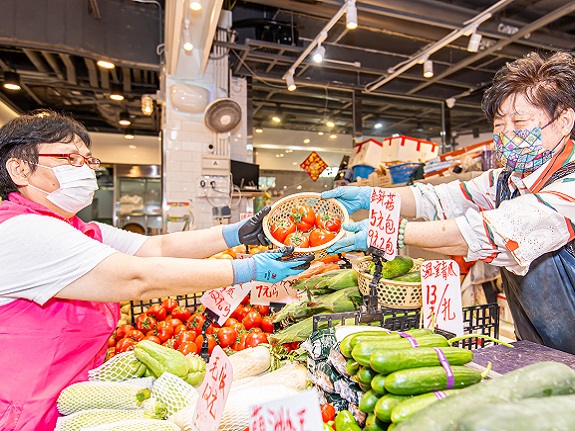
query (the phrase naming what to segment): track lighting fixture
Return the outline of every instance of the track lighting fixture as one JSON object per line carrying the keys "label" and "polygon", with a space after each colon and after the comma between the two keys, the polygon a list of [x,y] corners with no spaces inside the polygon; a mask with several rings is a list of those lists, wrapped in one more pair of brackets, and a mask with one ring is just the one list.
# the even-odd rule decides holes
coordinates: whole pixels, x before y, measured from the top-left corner
{"label": "track lighting fixture", "polygon": [[381,129],[383,126],[383,122],[379,119],[375,121],[373,128],[376,129]]}
{"label": "track lighting fixture", "polygon": [[190,20],[186,18],[184,21],[183,36],[183,44],[182,46],[185,52],[190,53],[193,49],[194,47],[191,38],[190,29],[189,31]]}
{"label": "track lighting fixture", "polygon": [[467,47],[467,51],[473,53],[478,52],[480,44],[482,37],[482,35],[476,32],[474,32],[471,36]]}
{"label": "track lighting fixture", "polygon": [[128,112],[126,111],[124,111],[119,114],[119,124],[123,126],[129,126],[131,123],[130,116]]}
{"label": "track lighting fixture", "polygon": [[427,59],[423,64],[423,76],[426,78],[430,78],[434,76],[433,67],[433,63],[431,60]]}
{"label": "track lighting fixture", "polygon": [[6,71],[8,72],[4,72],[4,78],[3,87],[9,90],[11,90],[16,91],[21,89],[20,78],[19,74],[15,72],[10,72]]}
{"label": "track lighting fixture", "polygon": [[124,134],[124,138],[127,140],[131,140],[135,139],[135,135],[133,130],[131,129],[127,129]]}
{"label": "track lighting fixture", "polygon": [[325,124],[326,124],[327,127],[331,128],[335,127],[335,122],[330,119],[328,119]]}
{"label": "track lighting fixture", "polygon": [[118,83],[112,83],[110,86],[110,90],[111,90],[109,98],[116,101],[123,101],[125,97],[123,91],[122,85]]}
{"label": "track lighting fixture", "polygon": [[294,79],[294,71],[290,69],[289,73],[286,78],[286,83],[288,91],[295,91],[297,87],[296,86]]}
{"label": "track lighting fixture", "polygon": [[320,43],[317,48],[313,55],[313,58],[314,62],[319,63],[320,63],[323,61],[325,54],[325,47]]}
{"label": "track lighting fixture", "polygon": [[278,105],[271,119],[274,123],[278,124],[282,122],[282,111],[279,105]]}
{"label": "track lighting fixture", "polygon": [[97,66],[103,69],[110,70],[111,70],[115,68],[115,65],[111,62],[104,60],[98,60],[96,64],[97,64]]}
{"label": "track lighting fixture", "polygon": [[154,102],[153,98],[149,95],[143,95],[141,98],[141,110],[143,114],[147,116],[151,116],[153,114],[154,110]]}
{"label": "track lighting fixture", "polygon": [[357,10],[355,2],[355,0],[347,0],[346,17],[346,25],[347,29],[352,30],[357,28],[358,24],[357,14]]}
{"label": "track lighting fixture", "polygon": [[202,9],[202,4],[201,2],[196,0],[192,0],[190,3],[190,9],[194,11],[198,11]]}

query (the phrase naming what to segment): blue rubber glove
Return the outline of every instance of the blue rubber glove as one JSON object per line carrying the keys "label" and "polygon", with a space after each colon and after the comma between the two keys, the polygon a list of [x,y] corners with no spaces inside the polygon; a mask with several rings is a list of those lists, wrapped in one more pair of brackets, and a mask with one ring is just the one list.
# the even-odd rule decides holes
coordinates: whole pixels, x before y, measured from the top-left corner
{"label": "blue rubber glove", "polygon": [[250,258],[244,259],[237,259],[232,261],[232,266],[234,274],[234,284],[244,283],[253,280],[276,283],[289,276],[299,274],[310,266],[311,262],[314,258],[313,254],[302,255],[285,259],[281,259],[292,254],[294,246],[287,246],[282,248],[259,253]]}
{"label": "blue rubber glove", "polygon": [[345,187],[340,187],[321,193],[321,198],[335,198],[345,207],[349,214],[351,214],[361,209],[369,210],[372,188],[367,186],[358,187],[352,186],[343,186]]}
{"label": "blue rubber glove", "polygon": [[331,255],[352,251],[364,251],[368,249],[368,245],[367,241],[369,225],[369,220],[365,219],[357,223],[346,223],[342,225],[342,228],[347,231],[356,233],[353,235],[347,236],[327,248],[327,252]]}
{"label": "blue rubber glove", "polygon": [[234,247],[241,244],[248,245],[268,245],[269,243],[264,233],[262,226],[262,219],[270,212],[271,206],[267,206],[253,216],[249,218],[233,224],[222,226],[222,234],[228,248]]}

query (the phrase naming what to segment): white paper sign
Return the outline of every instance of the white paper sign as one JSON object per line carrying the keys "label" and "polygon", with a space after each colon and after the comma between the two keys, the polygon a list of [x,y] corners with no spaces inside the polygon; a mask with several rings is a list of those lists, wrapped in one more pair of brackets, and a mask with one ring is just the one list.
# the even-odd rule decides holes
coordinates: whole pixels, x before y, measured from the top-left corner
{"label": "white paper sign", "polygon": [[312,390],[308,390],[293,396],[265,403],[253,405],[250,408],[251,417],[249,431],[315,431],[323,429],[323,425],[317,393]]}
{"label": "white paper sign", "polygon": [[369,215],[368,245],[379,249],[384,252],[384,257],[388,260],[392,260],[398,255],[397,243],[401,203],[401,199],[399,195],[390,189],[384,189],[375,187],[372,192],[370,204]]}
{"label": "white paper sign", "polygon": [[197,429],[203,431],[217,431],[229,391],[231,387],[233,378],[233,368],[231,363],[226,354],[220,346],[215,346],[210,357],[209,365],[207,365],[205,377],[199,390],[199,397],[196,405],[195,420],[194,424]]}
{"label": "white paper sign", "polygon": [[430,260],[424,262],[421,266],[422,292],[422,311],[425,328],[435,327],[455,334],[458,336],[463,335],[463,318],[460,281],[460,273],[458,264],[452,260]]}
{"label": "white paper sign", "polygon": [[268,305],[271,303],[280,303],[287,304],[298,300],[298,291],[291,286],[298,277],[290,276],[277,283],[269,283],[256,281],[252,282],[253,286],[250,293],[250,303],[256,305]]}
{"label": "white paper sign", "polygon": [[218,317],[217,323],[222,326],[253,287],[253,282],[250,282],[206,291],[201,297],[200,302],[207,308],[214,312]]}

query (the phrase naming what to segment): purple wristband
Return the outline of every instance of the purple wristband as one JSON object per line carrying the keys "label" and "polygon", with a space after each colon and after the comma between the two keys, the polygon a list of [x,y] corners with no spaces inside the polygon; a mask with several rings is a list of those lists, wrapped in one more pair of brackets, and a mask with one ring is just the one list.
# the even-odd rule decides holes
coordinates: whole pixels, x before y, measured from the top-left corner
{"label": "purple wristband", "polygon": [[432,348],[435,350],[439,359],[441,365],[444,369],[446,373],[447,379],[446,388],[444,389],[452,389],[454,386],[454,375],[449,363],[444,354],[442,350],[436,347]]}
{"label": "purple wristband", "polygon": [[411,335],[404,332],[399,332],[399,335],[404,338],[408,339],[410,343],[412,348],[418,348],[419,346],[419,345],[416,339],[412,336]]}

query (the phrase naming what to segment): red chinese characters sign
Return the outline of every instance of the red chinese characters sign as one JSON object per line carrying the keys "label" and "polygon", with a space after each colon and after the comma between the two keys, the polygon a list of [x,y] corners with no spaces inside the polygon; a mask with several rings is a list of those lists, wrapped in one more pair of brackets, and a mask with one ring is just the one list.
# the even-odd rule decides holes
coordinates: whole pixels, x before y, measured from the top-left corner
{"label": "red chinese characters sign", "polygon": [[206,291],[201,297],[200,302],[206,307],[218,315],[218,324],[223,325],[225,321],[250,291],[252,287],[252,282],[245,283]]}
{"label": "red chinese characters sign", "polygon": [[321,174],[328,166],[324,160],[315,152],[313,152],[299,165],[310,177],[314,182],[318,179]]}
{"label": "red chinese characters sign", "polygon": [[384,251],[384,255],[387,260],[393,260],[397,255],[397,243],[401,202],[400,196],[396,193],[388,189],[377,188],[373,188],[370,202],[369,217],[368,242],[370,246]]}
{"label": "red chinese characters sign", "polygon": [[253,286],[250,293],[250,303],[258,305],[268,305],[271,303],[290,303],[298,300],[298,291],[291,286],[297,278],[295,277],[287,277],[287,278],[277,283],[253,282]]}
{"label": "red chinese characters sign", "polygon": [[258,404],[251,407],[250,431],[314,431],[323,429],[318,398],[316,393],[312,390],[308,390],[297,395],[261,404]]}
{"label": "red chinese characters sign", "polygon": [[435,327],[459,335],[463,335],[463,322],[459,266],[454,260],[431,260],[424,262],[421,266],[422,290],[422,309],[424,324],[425,328]]}

